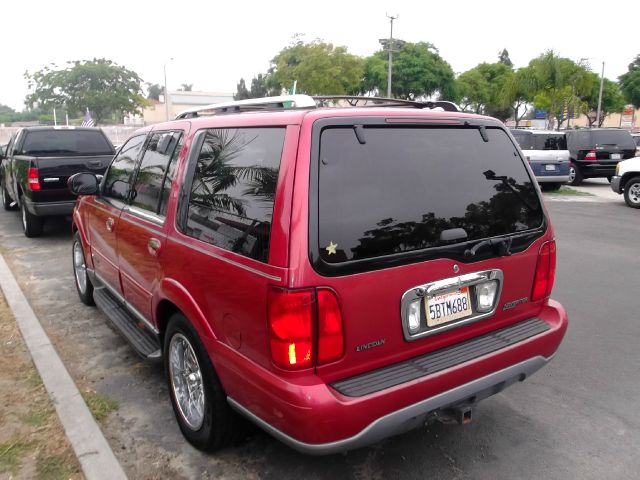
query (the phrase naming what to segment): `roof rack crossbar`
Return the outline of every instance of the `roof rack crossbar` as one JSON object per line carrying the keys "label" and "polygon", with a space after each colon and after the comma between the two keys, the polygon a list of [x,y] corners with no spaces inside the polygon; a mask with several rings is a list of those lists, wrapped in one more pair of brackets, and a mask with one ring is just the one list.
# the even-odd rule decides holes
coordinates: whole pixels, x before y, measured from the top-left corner
{"label": "roof rack crossbar", "polygon": [[378,97],[370,97],[350,95],[335,95],[313,96],[298,94],[296,95],[286,95],[271,97],[249,99],[219,103],[196,107],[183,111],[174,118],[179,119],[191,118],[200,116],[260,110],[302,109],[306,108],[313,109],[320,107],[330,106],[331,102],[340,101],[345,101],[353,107],[363,104],[367,107],[399,107],[405,106],[421,109],[429,109],[440,108],[445,111],[456,112],[460,110],[454,103],[446,101],[429,101],[425,102],[401,99]]}

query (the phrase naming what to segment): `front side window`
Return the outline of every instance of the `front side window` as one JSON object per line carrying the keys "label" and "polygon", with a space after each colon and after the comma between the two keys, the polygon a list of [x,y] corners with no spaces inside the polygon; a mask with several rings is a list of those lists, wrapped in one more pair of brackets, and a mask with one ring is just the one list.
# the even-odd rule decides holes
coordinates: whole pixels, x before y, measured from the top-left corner
{"label": "front side window", "polygon": [[180,132],[157,132],[152,135],[147,145],[137,173],[132,195],[132,205],[139,208],[158,214],[159,205],[159,201],[162,196],[163,183],[167,174],[169,163],[173,156],[180,137]]}
{"label": "front side window", "polygon": [[188,209],[186,234],[220,247],[263,262],[267,262],[275,193],[285,133],[285,128],[240,128],[236,129],[208,129],[198,157],[192,184]]}
{"label": "front side window", "polygon": [[104,182],[103,196],[114,199],[123,201],[127,199],[131,186],[131,179],[135,164],[146,138],[146,134],[141,134],[131,138],[124,144],[110,166]]}

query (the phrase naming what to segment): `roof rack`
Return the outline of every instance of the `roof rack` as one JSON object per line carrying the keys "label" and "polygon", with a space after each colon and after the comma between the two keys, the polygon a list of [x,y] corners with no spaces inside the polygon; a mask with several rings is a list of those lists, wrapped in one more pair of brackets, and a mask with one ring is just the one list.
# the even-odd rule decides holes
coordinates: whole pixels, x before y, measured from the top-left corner
{"label": "roof rack", "polygon": [[389,98],[341,95],[313,96],[298,94],[240,100],[195,107],[184,111],[178,114],[174,119],[185,119],[194,117],[251,111],[294,109],[313,109],[321,107],[339,106],[340,101],[347,102],[350,106],[383,107],[410,107],[422,109],[434,109],[439,108],[445,111],[458,112],[459,108],[454,103],[446,101],[431,101],[423,102],[408,100]]}

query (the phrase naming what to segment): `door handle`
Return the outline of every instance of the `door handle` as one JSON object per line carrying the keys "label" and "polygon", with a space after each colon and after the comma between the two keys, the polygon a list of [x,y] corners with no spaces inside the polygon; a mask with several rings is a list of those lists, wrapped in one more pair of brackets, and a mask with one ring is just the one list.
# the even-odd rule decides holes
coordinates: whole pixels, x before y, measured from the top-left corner
{"label": "door handle", "polygon": [[148,240],[148,245],[147,243],[149,253],[153,256],[157,256],[160,250],[161,246],[161,241],[153,237]]}
{"label": "door handle", "polygon": [[106,227],[109,232],[111,232],[113,231],[115,222],[113,218],[109,217],[106,221]]}

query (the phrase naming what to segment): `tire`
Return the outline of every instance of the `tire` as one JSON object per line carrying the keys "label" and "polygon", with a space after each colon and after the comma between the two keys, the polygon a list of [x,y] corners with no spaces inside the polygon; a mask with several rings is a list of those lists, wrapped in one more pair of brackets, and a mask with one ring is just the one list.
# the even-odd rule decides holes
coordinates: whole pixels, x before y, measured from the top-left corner
{"label": "tire", "polygon": [[7,191],[3,181],[0,180],[0,194],[4,210],[9,211],[15,209],[15,206],[12,206],[13,201],[10,197]]}
{"label": "tire", "polygon": [[82,303],[89,306],[95,305],[93,297],[93,286],[87,274],[86,267],[85,256],[80,235],[77,231],[73,236],[72,259],[74,271],[74,280],[79,297]]}
{"label": "tire", "polygon": [[570,177],[568,182],[567,183],[568,185],[577,186],[581,184],[584,178],[579,168],[573,163],[571,163],[569,169],[569,173]]}
{"label": "tire", "polygon": [[40,218],[30,213],[26,207],[24,200],[23,200],[20,207],[21,209],[22,224],[24,233],[26,237],[31,238],[39,236],[42,234],[43,220]]}
{"label": "tire", "polygon": [[[239,418],[227,403],[225,393],[208,356],[195,330],[181,313],[176,313],[170,318],[164,340],[163,359],[172,406],[181,431],[186,439],[197,449],[210,452],[217,450],[233,441]],[[196,398],[191,397],[195,390]]]}
{"label": "tire", "polygon": [[632,208],[640,208],[640,176],[635,176],[625,183],[624,190],[624,199],[627,205]]}
{"label": "tire", "polygon": [[545,191],[555,191],[559,190],[562,184],[553,182],[554,183],[544,183],[540,184],[542,190]]}

